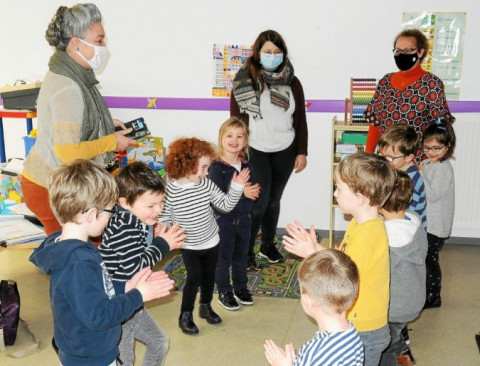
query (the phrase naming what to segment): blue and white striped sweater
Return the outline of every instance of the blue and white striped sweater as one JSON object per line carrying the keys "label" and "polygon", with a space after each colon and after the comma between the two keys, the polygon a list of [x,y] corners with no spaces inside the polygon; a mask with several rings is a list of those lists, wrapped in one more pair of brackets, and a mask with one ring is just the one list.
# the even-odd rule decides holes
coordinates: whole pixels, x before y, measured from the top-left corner
{"label": "blue and white striped sweater", "polygon": [[413,183],[413,196],[412,201],[408,209],[417,213],[421,217],[422,225],[426,230],[427,226],[426,201],[426,192],[422,175],[420,173],[416,165],[412,165],[405,170],[410,177]]}

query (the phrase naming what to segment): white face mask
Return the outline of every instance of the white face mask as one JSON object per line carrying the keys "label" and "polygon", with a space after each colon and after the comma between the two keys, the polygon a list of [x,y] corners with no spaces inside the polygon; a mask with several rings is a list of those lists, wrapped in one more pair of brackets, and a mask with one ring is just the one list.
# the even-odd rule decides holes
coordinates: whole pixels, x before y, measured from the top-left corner
{"label": "white face mask", "polygon": [[79,50],[77,50],[77,52],[83,60],[87,62],[93,70],[97,70],[98,69],[102,66],[105,61],[108,54],[108,50],[106,46],[99,46],[91,44],[79,38],[80,41],[85,44],[94,48],[94,56],[89,60],[88,60],[81,54]]}

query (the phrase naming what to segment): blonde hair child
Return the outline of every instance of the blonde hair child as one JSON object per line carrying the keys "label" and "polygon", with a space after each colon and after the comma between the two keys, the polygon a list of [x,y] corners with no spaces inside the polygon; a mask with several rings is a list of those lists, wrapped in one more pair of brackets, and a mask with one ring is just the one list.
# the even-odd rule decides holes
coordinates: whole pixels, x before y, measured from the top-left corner
{"label": "blonde hair child", "polygon": [[246,305],[253,305],[253,298],[247,287],[247,260],[251,231],[251,220],[250,213],[253,206],[253,201],[259,196],[259,187],[251,167],[246,158],[248,154],[248,138],[249,132],[245,123],[236,117],[231,117],[222,124],[219,130],[218,145],[220,157],[211,164],[209,171],[209,177],[222,191],[226,193],[234,174],[246,169],[250,169],[250,178],[245,187],[244,194],[233,210],[228,213],[216,210],[215,215],[219,228],[220,239],[217,265],[215,273],[215,278],[219,294],[218,303],[228,310],[239,310],[239,303]]}

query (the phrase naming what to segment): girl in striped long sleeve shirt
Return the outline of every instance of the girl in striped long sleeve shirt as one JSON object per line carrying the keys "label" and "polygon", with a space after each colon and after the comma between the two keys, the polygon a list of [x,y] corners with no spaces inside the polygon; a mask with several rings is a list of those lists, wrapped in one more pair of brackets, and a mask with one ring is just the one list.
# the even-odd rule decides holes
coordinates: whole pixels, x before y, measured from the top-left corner
{"label": "girl in striped long sleeve shirt", "polygon": [[243,169],[238,175],[234,174],[230,187],[226,195],[207,176],[211,161],[216,158],[215,150],[211,143],[195,138],[181,138],[170,144],[165,166],[170,181],[167,185],[164,210],[158,221],[170,225],[176,222],[186,231],[186,237],[182,252],[182,256],[187,273],[186,283],[183,292],[179,326],[185,334],[195,334],[199,331],[193,320],[193,311],[197,291],[199,287],[201,291],[199,316],[211,324],[218,324],[223,320],[213,311],[210,304],[212,300],[219,239],[219,229],[214,217],[212,206],[221,211],[228,212],[234,208],[242,195],[245,184],[249,178],[249,169]]}

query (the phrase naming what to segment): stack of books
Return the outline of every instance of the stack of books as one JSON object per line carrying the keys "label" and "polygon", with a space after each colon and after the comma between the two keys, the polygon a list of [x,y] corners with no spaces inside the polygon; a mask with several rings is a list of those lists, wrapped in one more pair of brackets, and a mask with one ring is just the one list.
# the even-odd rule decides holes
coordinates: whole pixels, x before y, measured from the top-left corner
{"label": "stack of books", "polygon": [[[13,245],[24,244],[39,243],[45,239],[46,235],[42,227],[36,224],[38,221],[36,217],[28,215],[28,214],[29,210],[22,204],[9,210],[13,213],[0,215],[0,246],[5,247]],[[27,214],[27,215],[23,214],[25,209]]]}

